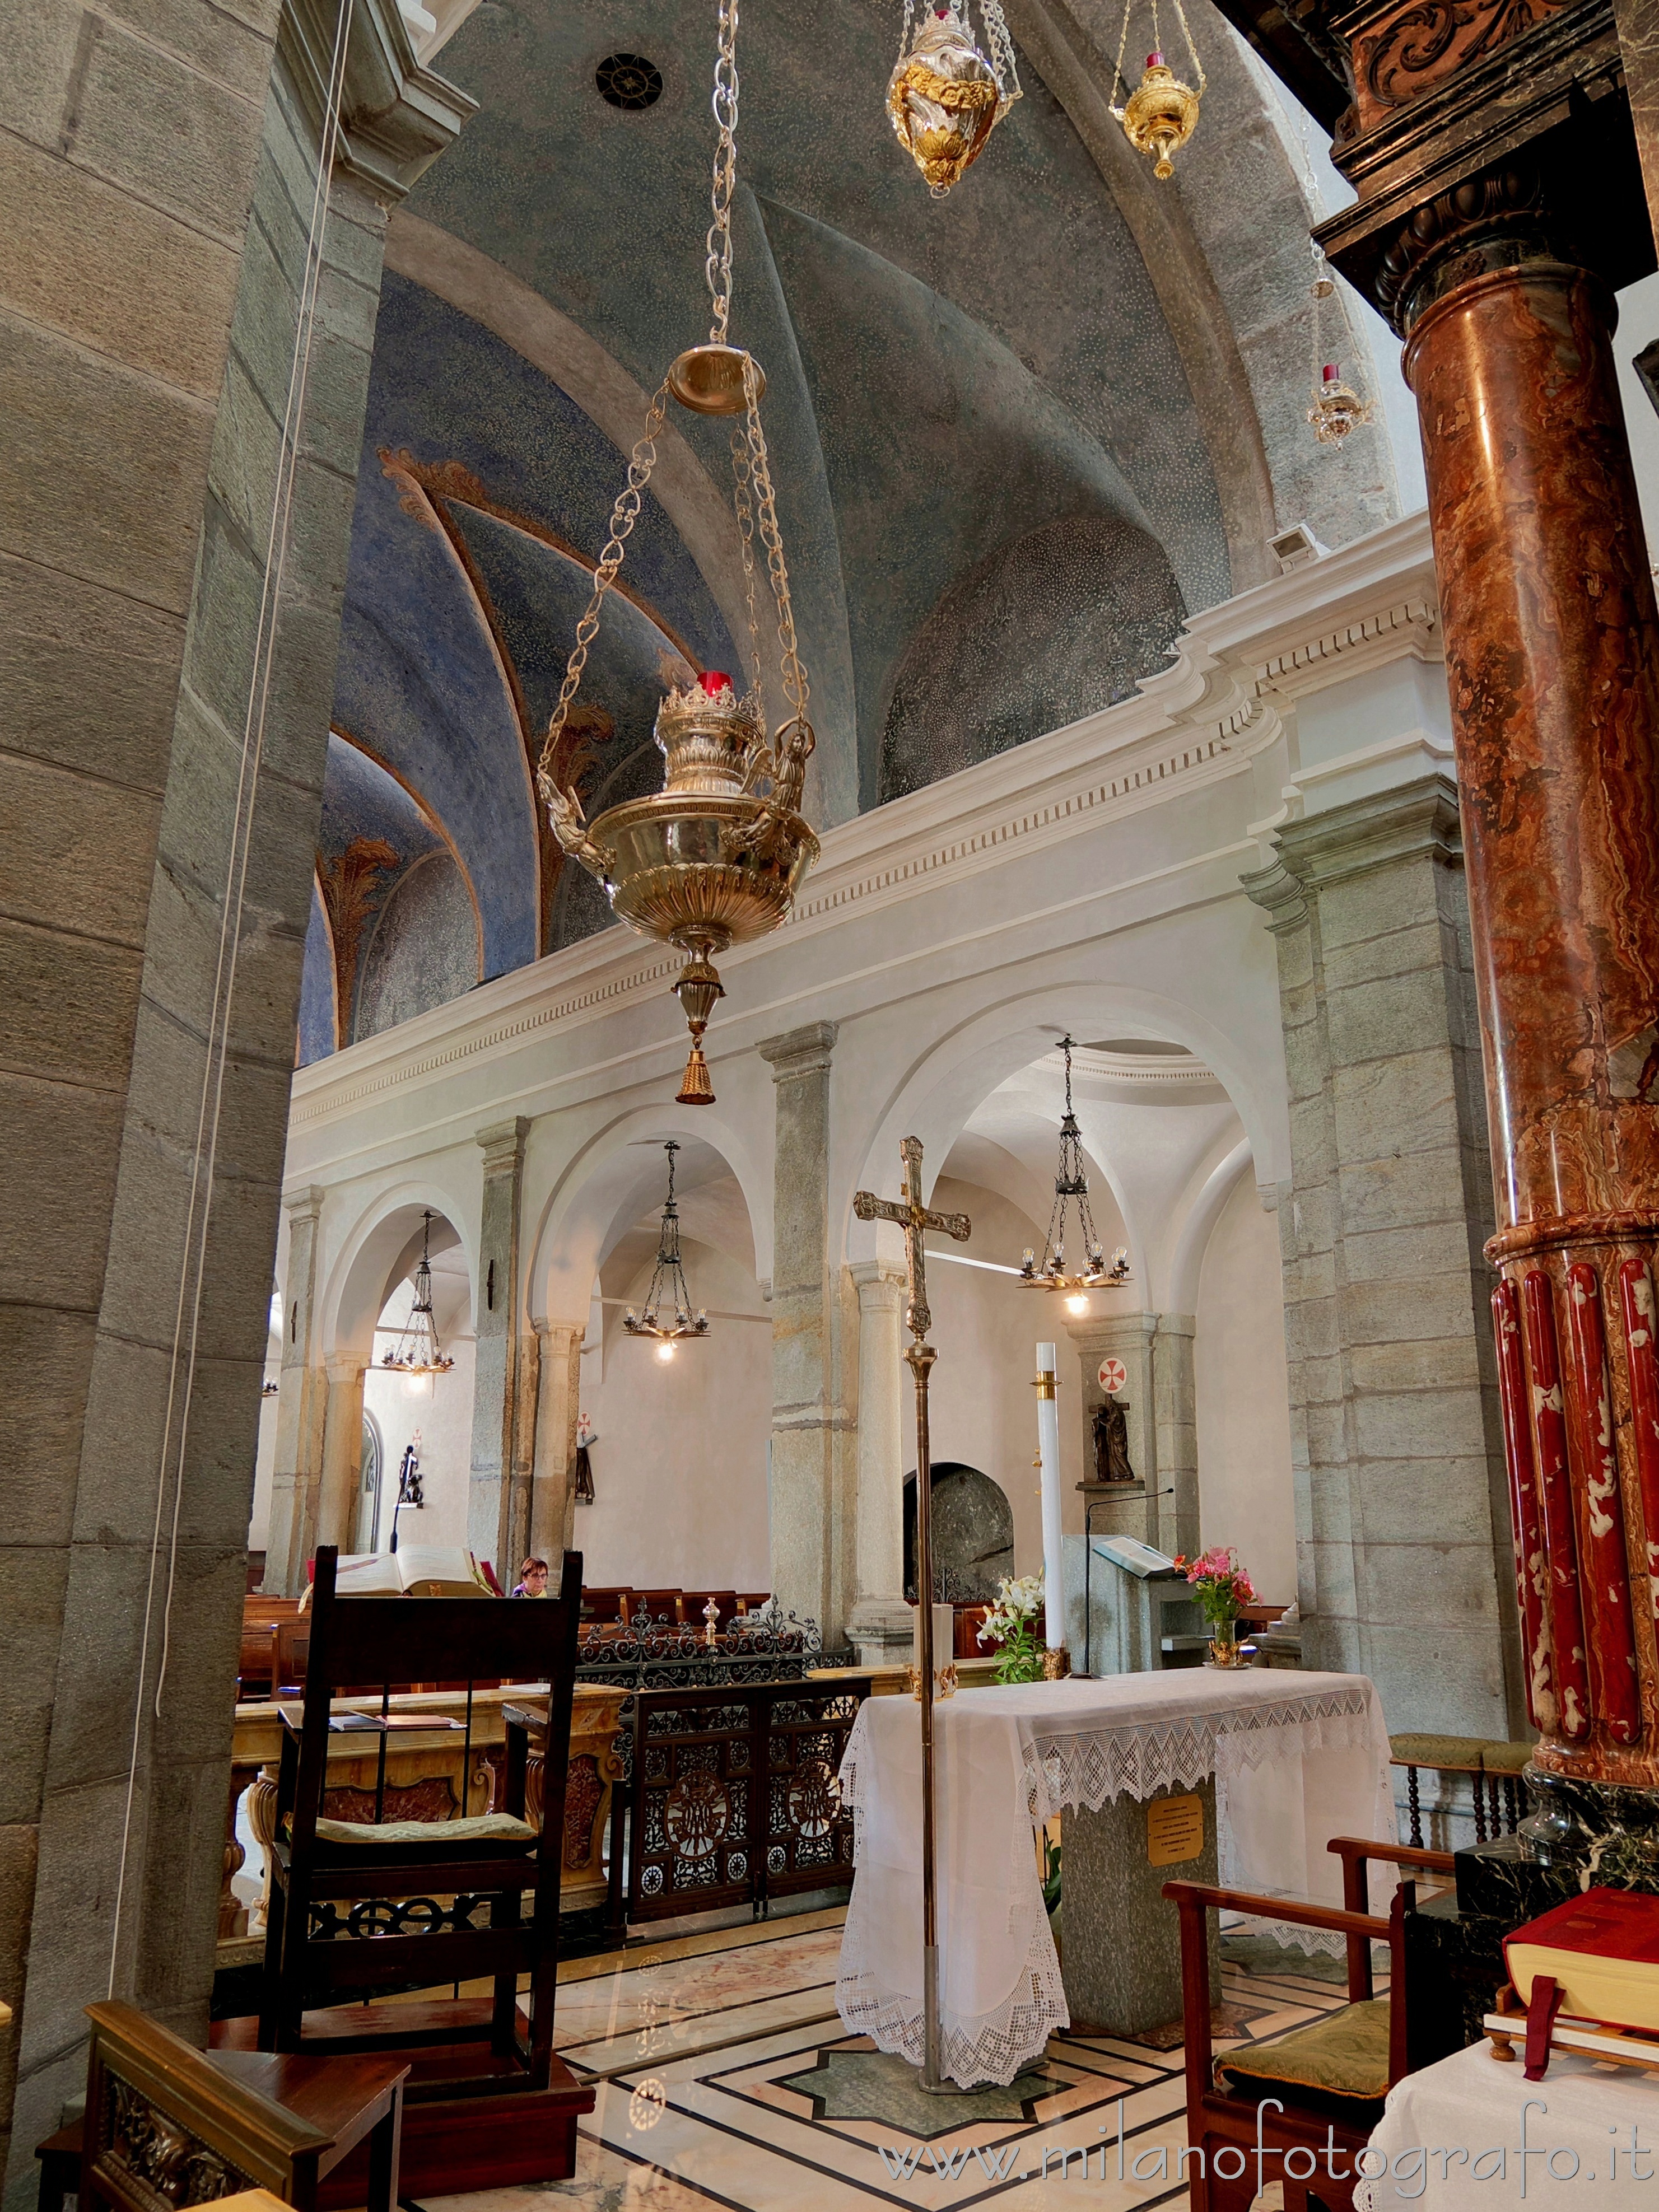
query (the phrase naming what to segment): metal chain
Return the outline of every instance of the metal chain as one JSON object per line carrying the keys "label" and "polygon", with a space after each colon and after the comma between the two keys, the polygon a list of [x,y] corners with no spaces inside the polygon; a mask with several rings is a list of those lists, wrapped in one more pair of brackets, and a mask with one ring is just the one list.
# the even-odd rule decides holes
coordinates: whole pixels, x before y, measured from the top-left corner
{"label": "metal chain", "polygon": [[747,410],[748,456],[757,501],[760,534],[767,552],[769,572],[777,610],[783,687],[796,726],[805,726],[809,689],[807,677],[799,658],[787,573],[777,520],[767,448],[759,414],[758,374],[751,356],[744,356],[744,377]]}
{"label": "metal chain", "polygon": [[707,276],[714,311],[709,343],[723,345],[726,343],[731,301],[732,270],[731,206],[736,183],[736,139],[739,86],[735,50],[739,0],[720,0],[718,39],[712,106],[718,129],[711,201],[714,219],[707,235]]}
{"label": "metal chain", "polygon": [[1125,0],[1125,3],[1118,50],[1115,67],[1115,84],[1121,93],[1124,105],[1113,105],[1109,100],[1109,111],[1116,120],[1122,121],[1130,89],[1123,72],[1123,67],[1130,23],[1130,15],[1133,0]]}
{"label": "metal chain", "polygon": [[733,423],[731,439],[731,453],[734,478],[734,506],[739,533],[742,563],[746,596],[753,690],[757,701],[763,702],[763,658],[756,595],[756,574],[753,549],[754,522],[750,490],[750,470],[745,428],[742,423]]}
{"label": "metal chain", "polygon": [[609,538],[597,568],[592,595],[580,622],[558,699],[549,722],[538,766],[538,781],[545,797],[550,795],[554,751],[581,680],[589,648],[598,633],[601,605],[623,563],[625,543],[636,522],[656,458],[656,441],[665,422],[668,389],[665,380],[652,398],[642,435],[632,450],[626,483],[613,508]]}
{"label": "metal chain", "polygon": [[1172,0],[1182,28],[1195,75],[1194,88],[1201,98],[1206,88],[1206,75],[1188,22],[1182,0]]}

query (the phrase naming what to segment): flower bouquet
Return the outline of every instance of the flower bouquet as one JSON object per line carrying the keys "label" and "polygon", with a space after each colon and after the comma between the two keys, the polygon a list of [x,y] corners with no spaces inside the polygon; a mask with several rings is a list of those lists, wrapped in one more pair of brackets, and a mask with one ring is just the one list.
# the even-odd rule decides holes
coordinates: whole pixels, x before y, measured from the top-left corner
{"label": "flower bouquet", "polygon": [[1043,1644],[1039,1625],[1044,1605],[1044,1580],[1042,1573],[1020,1578],[1000,1577],[996,1602],[976,1634],[980,1644],[998,1648],[997,1681],[1005,1684],[1036,1681],[1044,1677]]}
{"label": "flower bouquet", "polygon": [[1211,1629],[1210,1658],[1205,1662],[1222,1668],[1248,1665],[1249,1656],[1238,1643],[1235,1630],[1239,1607],[1255,1601],[1255,1592],[1249,1574],[1240,1566],[1235,1549],[1215,1546],[1194,1560],[1176,1554],[1173,1565],[1184,1572]]}

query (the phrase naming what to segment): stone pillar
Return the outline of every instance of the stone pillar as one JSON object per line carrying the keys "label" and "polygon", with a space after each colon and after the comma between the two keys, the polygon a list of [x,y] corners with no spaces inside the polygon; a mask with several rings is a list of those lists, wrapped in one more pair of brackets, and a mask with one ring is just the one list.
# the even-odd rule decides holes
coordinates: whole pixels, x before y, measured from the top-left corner
{"label": "stone pillar", "polygon": [[1659,1364],[1656,1362],[1654,1278],[1659,1220],[1659,623],[1611,352],[1613,301],[1600,279],[1562,253],[1540,179],[1516,163],[1430,204],[1397,248],[1396,313],[1423,431],[1459,769],[1474,950],[1497,1192],[1495,1310],[1531,1713],[1544,1735],[1534,1765],[1547,1772],[1614,1784],[1659,1785],[1659,1669],[1650,1563],[1659,1535]]}
{"label": "stone pillar", "polygon": [[287,1195],[283,1203],[289,1218],[287,1278],[283,1289],[283,1360],[279,1379],[270,1518],[264,1585],[267,1594],[296,1596],[304,1589],[304,1560],[313,1553],[321,1474],[327,1377],[315,1363],[313,1340],[319,1222],[325,1192],[313,1185]]}
{"label": "stone pillar", "polygon": [[[356,0],[283,584],[268,601],[265,559],[334,14],[324,0],[234,11],[190,0],[139,26],[48,3],[6,66],[8,206],[20,208],[0,281],[0,374],[7,422],[31,467],[9,484],[0,626],[15,672],[0,696],[0,781],[9,882],[0,973],[14,1029],[5,1076],[9,1172],[0,1203],[0,1310],[14,1386],[0,1455],[0,1609],[9,1626],[0,1780],[0,1987],[19,2014],[0,2044],[0,2130],[18,2071],[9,2187],[33,2193],[34,2148],[85,2081],[83,2005],[111,1990],[198,2041],[205,2036],[221,1891],[235,1661],[298,997],[386,209],[452,137],[473,105],[416,63],[395,0]],[[251,820],[236,811],[261,601],[276,612],[260,778]],[[173,1628],[157,1716],[161,1637],[143,1624],[158,1483],[166,1532],[180,1482],[178,1551],[160,1563]],[[203,1294],[185,1442],[173,1340],[182,1255]],[[235,831],[247,856],[235,988],[212,1023]],[[206,1086],[223,1101],[207,1226],[194,1158]],[[288,1413],[298,1434],[316,1418],[308,1395]],[[288,1569],[305,1547],[289,1501]]]}
{"label": "stone pillar", "polygon": [[1291,1112],[1292,1179],[1279,1204],[1304,1659],[1310,1666],[1365,1672],[1376,1681],[1392,1725],[1503,1739],[1518,1732],[1522,1713],[1506,1547],[1503,1465],[1480,1245],[1491,1220],[1490,1186],[1480,1116],[1477,1042],[1455,792],[1433,775],[1287,824],[1277,836],[1279,865],[1243,879],[1276,938]]}
{"label": "stone pillar", "polygon": [[837,1636],[833,1480],[836,1410],[833,1403],[828,1256],[828,1170],[830,1063],[837,1029],[828,1023],[813,1024],[760,1043],[759,1052],[773,1068],[775,1092],[774,1253],[772,1280],[774,1402],[770,1484],[770,1526],[773,1593],[785,1607],[818,1621],[828,1644]]}
{"label": "stone pillar", "polygon": [[[1159,1546],[1159,1440],[1153,1352],[1160,1317],[1149,1312],[1133,1312],[1065,1323],[1066,1331],[1079,1348],[1082,1384],[1079,1419],[1085,1483],[1092,1485],[1096,1464],[1092,1419],[1105,1395],[1097,1380],[1100,1364],[1109,1357],[1122,1361],[1127,1379],[1118,1395],[1124,1405],[1130,1459],[1136,1481],[1093,1493],[1092,1526],[1096,1534],[1121,1534]],[[1073,1418],[1066,1410],[1062,1391],[1061,1419]]]}
{"label": "stone pillar", "polygon": [[575,1444],[580,1386],[580,1352],[586,1332],[586,1322],[544,1322],[538,1324],[534,1335],[539,1377],[533,1431],[533,1462],[526,1549],[548,1558],[554,1573],[562,1551],[578,1547],[574,1486]]}
{"label": "stone pillar", "polygon": [[519,1562],[508,1557],[513,1526],[528,1524],[523,1500],[515,1516],[508,1479],[515,1426],[515,1376],[518,1346],[519,1215],[526,1118],[520,1116],[477,1131],[476,1139],[483,1154],[483,1184],[477,1261],[475,1383],[466,1542],[478,1559],[493,1560],[504,1589],[512,1587],[509,1572]]}
{"label": "stone pillar", "polygon": [[904,1270],[875,1260],[855,1263],[849,1270],[859,1299],[859,1375],[854,1584],[856,1600],[848,1631],[862,1665],[876,1666],[908,1658],[914,1644],[914,1615],[903,1595],[903,1507],[905,1383],[908,1379],[902,1356],[901,1333],[907,1280]]}
{"label": "stone pillar", "polygon": [[325,1400],[322,1434],[319,1494],[316,1540],[320,1544],[337,1546],[343,1553],[352,1550],[356,1522],[362,1458],[365,1368],[360,1358],[349,1355],[329,1358],[325,1369]]}
{"label": "stone pillar", "polygon": [[[1157,1443],[1156,1547],[1169,1554],[1194,1555],[1202,1547],[1200,1529],[1195,1384],[1194,1358],[1194,1317],[1185,1315],[1159,1314],[1152,1347],[1152,1393]],[[1227,1540],[1225,1532],[1215,1531],[1217,1540]]]}

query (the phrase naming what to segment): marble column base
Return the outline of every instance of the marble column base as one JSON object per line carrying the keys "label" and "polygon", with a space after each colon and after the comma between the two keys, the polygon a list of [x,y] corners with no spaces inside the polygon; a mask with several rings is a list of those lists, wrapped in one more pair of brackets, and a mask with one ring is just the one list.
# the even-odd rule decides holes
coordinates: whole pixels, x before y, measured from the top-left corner
{"label": "marble column base", "polygon": [[[1178,1911],[1161,1896],[1164,1884],[1171,1878],[1214,1884],[1218,1880],[1214,1781],[1208,1777],[1194,1789],[1158,1792],[1159,1796],[1197,1795],[1203,1803],[1205,1842],[1200,1855],[1182,1863],[1153,1867],[1147,1859],[1149,1802],[1121,1796],[1097,1812],[1068,1808],[1062,1815],[1062,1975],[1073,2029],[1135,2035],[1180,2021],[1182,2009]],[[1211,1944],[1211,2001],[1219,2002],[1221,1990],[1219,1948]]]}
{"label": "marble column base", "polygon": [[1534,1808],[1518,1833],[1457,1852],[1456,1883],[1460,1910],[1492,1917],[1510,1929],[1593,1885],[1659,1893],[1659,1790],[1598,1784],[1528,1766],[1524,1776]]}

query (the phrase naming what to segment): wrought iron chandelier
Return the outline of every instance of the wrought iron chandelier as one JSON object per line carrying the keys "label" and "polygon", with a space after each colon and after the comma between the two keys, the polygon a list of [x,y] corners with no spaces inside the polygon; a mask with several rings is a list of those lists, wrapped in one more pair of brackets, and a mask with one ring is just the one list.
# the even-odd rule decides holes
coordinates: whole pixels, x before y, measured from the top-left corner
{"label": "wrought iron chandelier", "polygon": [[[1054,1203],[1041,1264],[1030,1249],[1024,1251],[1019,1279],[1024,1285],[1073,1294],[1073,1310],[1087,1310],[1080,1293],[1094,1288],[1118,1285],[1130,1279],[1127,1249],[1117,1249],[1109,1264],[1092,1219],[1083,1164],[1081,1132],[1073,1108],[1072,1059],[1074,1041],[1067,1035],[1061,1042],[1065,1062],[1065,1109],[1061,1121]],[[1078,1217],[1078,1234],[1087,1263],[1082,1270],[1067,1273],[1065,1260],[1066,1213],[1074,1202]]]}
{"label": "wrought iron chandelier", "polygon": [[934,198],[944,198],[981,152],[992,132],[1022,94],[1012,43],[999,0],[980,0],[984,42],[975,43],[968,0],[904,0],[900,53],[889,85],[886,105],[895,134],[915,162]]}
{"label": "wrought iron chandelier", "polygon": [[[714,1097],[701,1041],[723,986],[712,959],[728,946],[767,934],[786,919],[800,882],[819,853],[817,840],[798,811],[815,737],[807,714],[808,680],[798,651],[787,567],[759,410],[766,379],[751,355],[729,343],[738,84],[735,51],[738,0],[720,0],[713,106],[718,130],[706,269],[714,314],[708,341],[678,356],[650,403],[643,434],[635,447],[540,756],[537,781],[561,848],[600,881],[615,911],[644,935],[671,944],[690,957],[675,985],[692,1039],[678,1103],[705,1105]],[[663,791],[607,810],[589,826],[574,788],[561,788],[555,774],[555,753],[652,472],[670,397],[694,413],[738,417],[731,440],[734,505],[747,597],[751,689],[742,696],[729,674],[710,671],[663,700],[653,731],[666,764]],[[764,719],[760,624],[757,607],[757,531],[774,603],[786,717],[769,738]]]}
{"label": "wrought iron chandelier", "polygon": [[431,1271],[428,1255],[430,1223],[434,1216],[429,1209],[423,1213],[422,1253],[414,1275],[414,1300],[404,1326],[394,1346],[382,1357],[381,1366],[414,1379],[449,1371],[454,1365],[453,1357],[442,1354],[433,1316]]}
{"label": "wrought iron chandelier", "polygon": [[[662,1213],[656,1265],[641,1314],[629,1306],[624,1312],[623,1328],[628,1334],[658,1340],[660,1358],[672,1358],[673,1343],[684,1338],[706,1336],[709,1327],[706,1311],[693,1310],[680,1249],[680,1231],[674,1183],[676,1154],[680,1148],[677,1142],[668,1139],[664,1147],[668,1158],[668,1186]],[[659,1316],[666,1304],[671,1304],[674,1316],[672,1326],[665,1324]]]}

